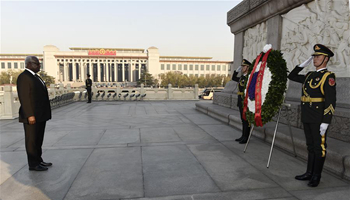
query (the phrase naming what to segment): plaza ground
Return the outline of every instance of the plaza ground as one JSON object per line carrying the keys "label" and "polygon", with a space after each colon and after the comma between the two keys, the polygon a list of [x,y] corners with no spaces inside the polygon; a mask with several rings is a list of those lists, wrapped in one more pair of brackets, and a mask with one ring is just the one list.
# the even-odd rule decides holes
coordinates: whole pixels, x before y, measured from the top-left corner
{"label": "plaza ground", "polygon": [[199,101],[133,101],[127,102],[116,101],[112,102],[94,102],[90,104],[78,102],[53,110],[53,118],[47,124],[43,148],[43,157],[46,162],[54,162],[47,172],[29,171],[25,151],[23,126],[16,120],[0,120],[1,130],[0,136],[1,148],[0,200],[12,199],[58,199],[153,199],[178,200],[275,199],[338,199],[348,199],[350,195],[350,183],[324,171],[320,185],[316,188],[307,187],[307,182],[294,180],[295,175],[304,173],[306,166],[304,161],[276,148],[274,150],[270,167],[266,168],[270,145],[256,138],[252,138],[246,153],[242,153],[245,146],[233,141],[240,136],[240,131],[195,110],[195,104]]}

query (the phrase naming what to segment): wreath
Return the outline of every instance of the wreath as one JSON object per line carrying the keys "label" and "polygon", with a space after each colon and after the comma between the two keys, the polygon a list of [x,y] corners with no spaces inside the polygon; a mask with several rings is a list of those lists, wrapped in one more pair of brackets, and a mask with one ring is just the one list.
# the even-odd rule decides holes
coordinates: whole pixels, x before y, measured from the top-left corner
{"label": "wreath", "polygon": [[254,126],[262,126],[268,122],[271,121],[278,111],[284,100],[284,96],[287,86],[287,74],[288,70],[281,51],[271,49],[271,45],[266,45],[263,52],[253,61],[248,70],[249,76],[246,77],[243,104],[244,105],[243,112],[243,117],[248,120],[250,124],[254,124]]}

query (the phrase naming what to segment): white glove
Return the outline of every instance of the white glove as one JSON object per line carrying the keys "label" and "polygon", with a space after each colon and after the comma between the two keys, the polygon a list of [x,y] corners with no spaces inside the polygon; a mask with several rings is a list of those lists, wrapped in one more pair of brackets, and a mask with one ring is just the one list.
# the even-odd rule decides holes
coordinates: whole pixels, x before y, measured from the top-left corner
{"label": "white glove", "polygon": [[311,61],[313,60],[313,56],[312,56],[305,61],[298,66],[302,68],[303,68],[309,65],[310,65]]}
{"label": "white glove", "polygon": [[324,136],[329,125],[330,124],[325,123],[321,123],[320,128],[320,135],[323,136]]}
{"label": "white glove", "polygon": [[243,66],[240,66],[234,71],[239,72],[240,72],[242,67]]}

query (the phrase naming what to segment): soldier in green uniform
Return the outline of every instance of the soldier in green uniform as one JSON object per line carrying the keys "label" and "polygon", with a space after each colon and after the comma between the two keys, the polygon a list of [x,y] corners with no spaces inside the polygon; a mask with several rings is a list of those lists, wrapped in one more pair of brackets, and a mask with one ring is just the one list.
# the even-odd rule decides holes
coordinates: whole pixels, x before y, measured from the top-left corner
{"label": "soldier in green uniform", "polygon": [[88,102],[86,103],[91,103],[91,95],[92,97],[91,93],[92,81],[90,78],[90,74],[87,74],[87,78],[88,77],[85,82],[86,87],[88,95]]}
{"label": "soldier in green uniform", "polygon": [[[239,142],[240,144],[244,144],[246,143],[249,136],[250,130],[250,126],[248,121],[243,119],[243,105],[242,100],[243,102],[244,96],[245,82],[248,71],[248,69],[251,64],[250,62],[245,59],[243,59],[241,66],[236,69],[232,77],[232,80],[236,82],[238,82],[239,86],[238,87],[238,100],[237,105],[239,108],[241,117],[242,125],[242,135],[241,137],[236,139],[235,141]],[[240,77],[237,77],[237,76],[240,70],[242,74]]]}
{"label": "soldier in green uniform", "polygon": [[[310,58],[301,64],[296,66],[290,73],[288,77],[290,80],[302,83],[301,110],[301,120],[303,124],[308,152],[308,160],[306,173],[294,177],[298,180],[309,180],[308,186],[313,187],[317,187],[321,178],[321,174],[325,160],[327,144],[326,142],[327,130],[332,118],[336,104],[336,87],[335,74],[327,70],[327,64],[330,58],[334,56],[334,53],[327,47],[321,44],[316,44],[314,47],[314,52]],[[299,75],[299,73],[302,69],[310,64],[312,60],[315,67],[316,67],[316,71],[309,72],[305,75]]]}

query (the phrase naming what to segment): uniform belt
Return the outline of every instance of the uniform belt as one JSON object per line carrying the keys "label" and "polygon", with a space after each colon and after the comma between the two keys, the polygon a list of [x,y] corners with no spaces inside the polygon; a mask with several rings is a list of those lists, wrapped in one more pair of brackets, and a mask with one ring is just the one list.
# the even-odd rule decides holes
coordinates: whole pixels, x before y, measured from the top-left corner
{"label": "uniform belt", "polygon": [[245,92],[237,92],[237,94],[242,96],[244,93]]}
{"label": "uniform belt", "polygon": [[323,98],[314,98],[303,96],[301,98],[302,103],[303,102],[323,102],[326,100]]}

